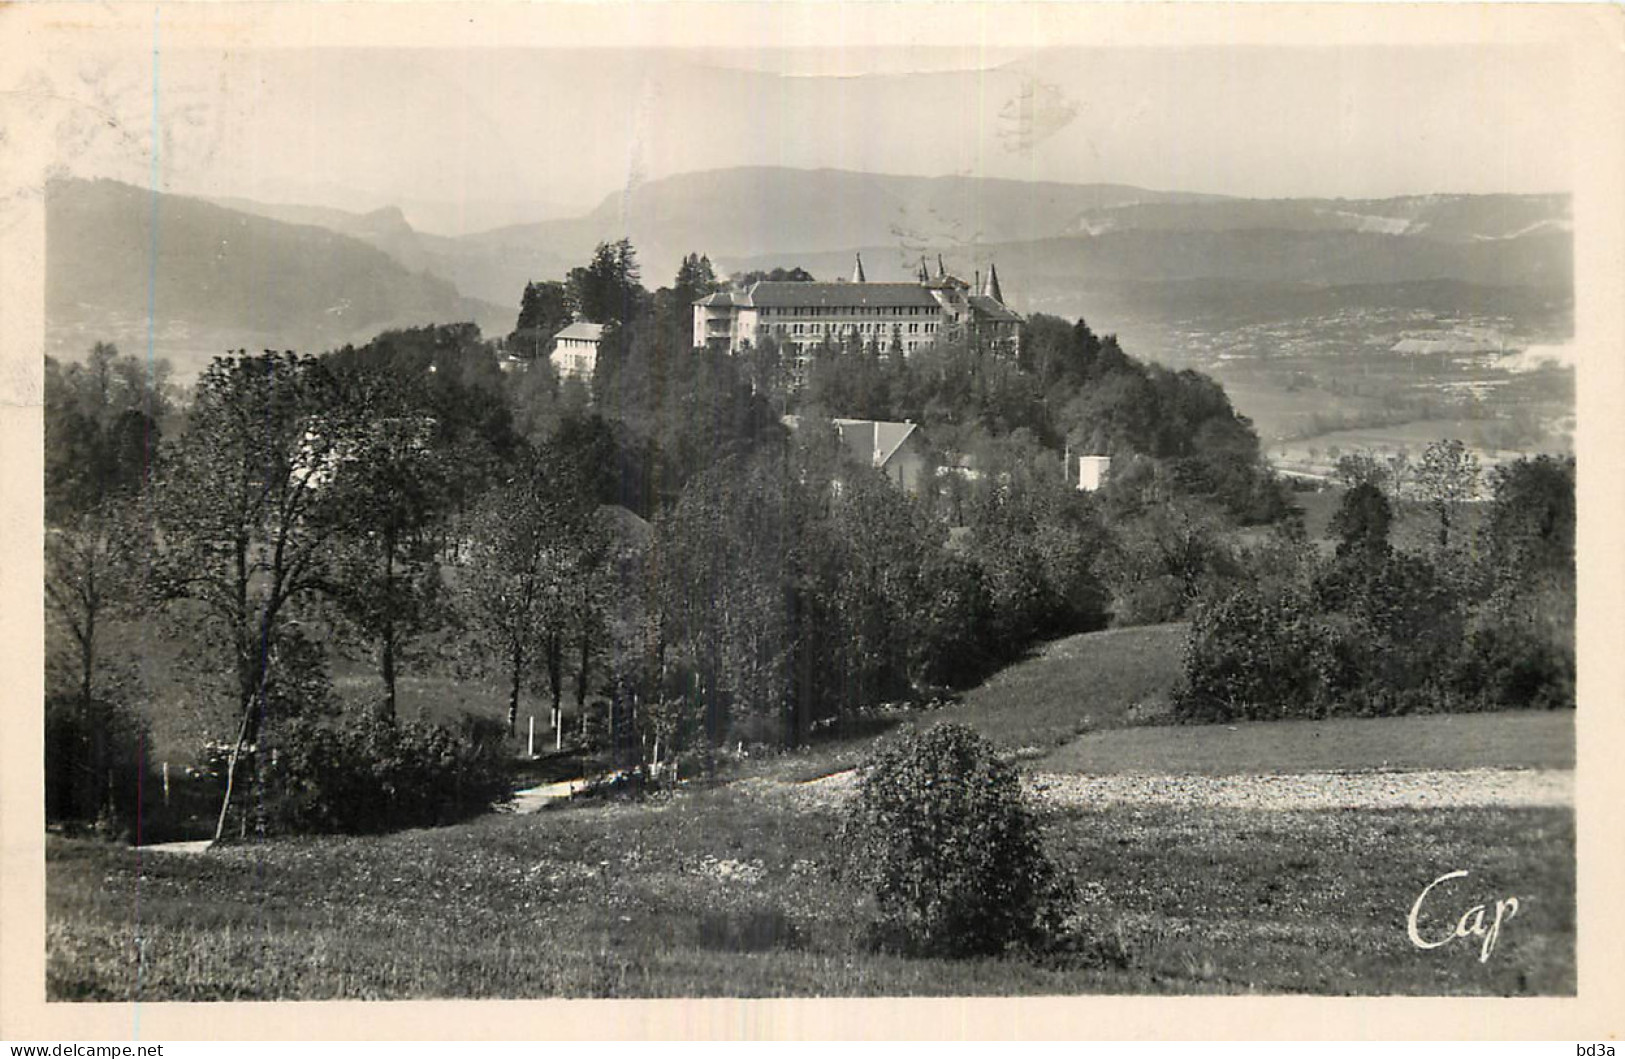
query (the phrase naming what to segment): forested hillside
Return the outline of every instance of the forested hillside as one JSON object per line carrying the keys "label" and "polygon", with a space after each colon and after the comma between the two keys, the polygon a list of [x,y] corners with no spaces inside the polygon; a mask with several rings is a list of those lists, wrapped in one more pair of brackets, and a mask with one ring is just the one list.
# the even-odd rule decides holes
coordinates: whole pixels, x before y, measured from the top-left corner
{"label": "forested hillside", "polygon": [[[825,732],[859,731],[877,712],[952,695],[1050,638],[1116,625],[1192,618],[1192,664],[1179,707],[1195,718],[1288,710],[1387,712],[1471,703],[1565,705],[1572,690],[1572,464],[1544,463],[1499,472],[1482,547],[1494,565],[1466,559],[1460,508],[1477,494],[1477,469],[1459,448],[1429,454],[1405,479],[1408,498],[1433,505],[1440,539],[1422,555],[1391,549],[1381,488],[1400,472],[1373,459],[1348,465],[1353,489],[1334,523],[1338,560],[1324,563],[1249,424],[1210,377],[1144,363],[1081,320],[1031,317],[1018,358],[949,340],[905,358],[897,344],[820,349],[802,384],[770,342],[738,356],[691,347],[691,302],[720,284],[705,256],[688,254],[670,286],[647,290],[635,248],[604,243],[552,295],[606,329],[593,380],[559,380],[544,356],[501,372],[497,345],[467,323],[391,331],[326,353],[220,356],[179,396],[139,362],[99,345],[81,365],[47,361],[51,813],[66,818],[165,819],[139,799],[152,738],[193,758],[189,789],[221,804],[215,830],[249,824],[240,792],[253,783],[255,826],[299,830],[365,830],[453,820],[502,795],[524,712],[545,708],[563,741],[623,769],[674,756],[705,770],[723,745],[797,746]],[[831,417],[908,418],[918,429],[930,474],[906,491],[838,441]],[[1097,494],[1076,489],[1069,454],[1109,455],[1112,477]],[[439,680],[439,713],[404,712],[403,688]],[[185,665],[141,666],[160,643],[179,644]],[[128,782],[84,784],[117,760]],[[1262,669],[1243,646],[1257,642],[1281,656]]]}

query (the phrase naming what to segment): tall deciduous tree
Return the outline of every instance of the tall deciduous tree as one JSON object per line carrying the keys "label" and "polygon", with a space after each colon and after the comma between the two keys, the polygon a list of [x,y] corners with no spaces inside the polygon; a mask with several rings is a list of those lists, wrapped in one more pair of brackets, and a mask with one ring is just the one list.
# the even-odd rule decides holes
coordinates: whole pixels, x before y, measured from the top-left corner
{"label": "tall deciduous tree", "polygon": [[1476,497],[1480,480],[1480,466],[1477,457],[1458,439],[1446,439],[1432,443],[1425,449],[1414,475],[1416,487],[1420,495],[1435,511],[1438,521],[1438,543],[1441,550],[1450,547],[1453,524],[1462,504]]}
{"label": "tall deciduous tree", "polygon": [[160,547],[155,565],[158,585],[164,597],[191,602],[205,637],[218,648],[235,672],[238,731],[229,756],[216,837],[221,836],[234,793],[241,754],[275,718],[271,706],[284,701],[272,688],[280,679],[296,685],[306,674],[283,670],[279,659],[298,638],[289,625],[300,603],[331,588],[331,541],[342,528],[342,513],[333,508],[331,487],[343,463],[353,456],[364,424],[347,415],[336,400],[331,374],[314,358],[269,353],[217,359],[197,381],[184,432],[169,451],[156,496]]}
{"label": "tall deciduous tree", "polygon": [[[79,775],[61,780],[103,802],[107,793],[98,780],[108,770],[107,742],[98,737],[100,711],[125,709],[126,703],[98,703],[106,673],[106,625],[137,602],[146,531],[142,495],[152,476],[159,439],[159,422],[166,411],[167,361],[147,363],[119,355],[112,345],[97,342],[84,363],[65,365],[48,356],[45,363],[44,430],[46,524],[44,548],[48,659],[53,680],[72,685],[71,700],[77,702],[74,744],[59,762]],[[52,693],[68,701],[66,689]],[[94,810],[88,799],[78,808]]]}
{"label": "tall deciduous tree", "polygon": [[556,722],[562,694],[572,555],[584,531],[591,502],[579,485],[547,460],[538,458],[507,483],[490,490],[475,509],[470,525],[473,551],[461,575],[461,599],[468,623],[481,635],[487,657],[505,677],[508,688],[507,720],[510,734],[516,731],[521,694],[540,668],[546,670]]}
{"label": "tall deciduous tree", "polygon": [[344,380],[343,401],[348,415],[359,421],[353,448],[337,468],[330,489],[345,531],[335,539],[334,597],[345,615],[366,641],[374,645],[384,694],[376,709],[381,720],[395,721],[397,676],[408,647],[440,622],[440,583],[433,527],[450,511],[452,472],[436,421],[413,378],[375,371],[357,373]]}
{"label": "tall deciduous tree", "polygon": [[1576,465],[1573,457],[1562,458],[1544,455],[1498,466],[1491,476],[1493,500],[1485,527],[1486,553],[1502,581],[1547,580],[1572,586],[1575,579]]}

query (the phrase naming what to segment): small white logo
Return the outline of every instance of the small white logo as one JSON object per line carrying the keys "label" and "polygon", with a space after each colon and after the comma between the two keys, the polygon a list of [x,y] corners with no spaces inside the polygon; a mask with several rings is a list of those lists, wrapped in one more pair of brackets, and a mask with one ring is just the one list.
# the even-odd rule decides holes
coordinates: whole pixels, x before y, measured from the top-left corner
{"label": "small white logo", "polygon": [[1419,921],[1424,903],[1435,888],[1450,880],[1467,877],[1470,872],[1463,870],[1448,873],[1437,878],[1424,888],[1411,908],[1407,920],[1407,934],[1413,945],[1420,949],[1436,949],[1458,939],[1473,937],[1482,938],[1479,962],[1486,963],[1497,942],[1503,925],[1514,918],[1520,907],[1518,898],[1510,896],[1494,902],[1492,921],[1486,925],[1491,906],[1484,904],[1477,904],[1467,909],[1460,917],[1453,931],[1439,940],[1429,941],[1420,934]]}

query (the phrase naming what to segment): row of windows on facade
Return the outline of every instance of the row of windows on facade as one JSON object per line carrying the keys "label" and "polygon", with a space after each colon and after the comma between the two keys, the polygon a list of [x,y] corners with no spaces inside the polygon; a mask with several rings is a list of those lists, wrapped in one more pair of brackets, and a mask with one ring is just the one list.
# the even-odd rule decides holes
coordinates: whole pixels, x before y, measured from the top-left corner
{"label": "row of windows on facade", "polygon": [[[796,323],[789,325],[780,324],[772,326],[771,331],[777,335],[827,334],[842,335],[855,333],[880,335],[899,334],[935,334],[939,325],[935,323],[881,324],[832,324]],[[763,326],[758,328],[758,333],[767,333],[770,328]]]}
{"label": "row of windows on facade", "polygon": [[[790,363],[797,379],[801,379],[811,367],[820,347],[817,341],[802,341],[789,343],[782,351],[791,355]],[[919,349],[930,344],[923,341],[904,341],[902,348],[905,357],[914,353]],[[749,348],[749,343],[745,343],[744,348]]]}
{"label": "row of windows on facade", "polygon": [[860,306],[850,307],[828,306],[792,307],[761,307],[756,310],[761,316],[898,316],[938,315],[941,311],[938,305],[925,306]]}

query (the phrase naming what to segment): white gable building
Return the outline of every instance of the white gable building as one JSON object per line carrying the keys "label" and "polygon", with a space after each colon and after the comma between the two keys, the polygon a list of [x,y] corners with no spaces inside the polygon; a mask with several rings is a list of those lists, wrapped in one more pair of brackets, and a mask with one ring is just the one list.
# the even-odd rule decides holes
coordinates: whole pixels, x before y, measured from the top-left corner
{"label": "white gable building", "polygon": [[601,324],[578,321],[569,325],[555,335],[550,360],[561,379],[576,378],[590,384],[595,371],[597,355],[603,331]]}

